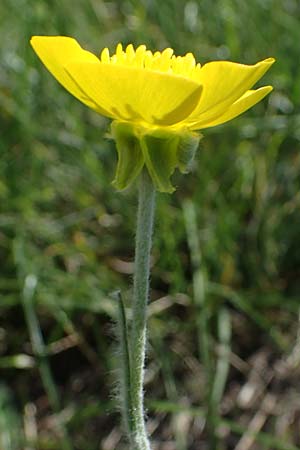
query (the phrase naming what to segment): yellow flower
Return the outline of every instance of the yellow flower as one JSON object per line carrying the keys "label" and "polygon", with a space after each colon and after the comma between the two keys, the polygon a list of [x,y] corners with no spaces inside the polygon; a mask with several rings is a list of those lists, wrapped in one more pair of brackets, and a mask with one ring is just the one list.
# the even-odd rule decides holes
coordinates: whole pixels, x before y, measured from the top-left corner
{"label": "yellow flower", "polygon": [[202,66],[196,62],[192,53],[176,57],[170,48],[153,53],[142,44],[135,49],[129,44],[124,52],[121,43],[117,46],[115,55],[110,56],[108,49],[104,49],[99,57],[81,48],[77,41],[69,37],[57,37],[35,36],[30,40],[33,48],[52,75],[73,95],[82,102],[100,114],[113,119],[112,132],[117,144],[119,159],[115,184],[120,189],[125,188],[137,176],[145,164],[158,190],[170,192],[174,189],[168,180],[177,166],[183,172],[197,148],[200,136],[195,131],[224,123],[239,115],[261,100],[272,90],[272,86],[265,86],[255,90],[250,89],[264,74],[275,61],[272,57],[252,65],[246,65],[225,61],[210,62]]}

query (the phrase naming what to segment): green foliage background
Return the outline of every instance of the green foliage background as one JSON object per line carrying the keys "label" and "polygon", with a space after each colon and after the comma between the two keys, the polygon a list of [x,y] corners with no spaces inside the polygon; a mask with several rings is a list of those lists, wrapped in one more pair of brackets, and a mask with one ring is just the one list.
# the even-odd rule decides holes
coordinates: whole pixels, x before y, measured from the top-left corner
{"label": "green foliage background", "polygon": [[[159,450],[167,440],[171,449],[207,449],[206,438],[193,423],[192,432],[172,425],[182,412],[179,406],[183,401],[186,415],[196,421],[192,407],[205,407],[202,363],[197,354],[198,315],[192,281],[199,268],[192,267],[183,210],[188,203],[196,213],[197,233],[202,253],[201,276],[205,282],[207,333],[214,356],[222,333],[218,335],[217,326],[220,310],[230,312],[232,327],[231,351],[247,362],[256,354],[265,350],[270,367],[275,361],[284,361],[297,350],[299,300],[300,140],[300,26],[300,3],[296,0],[197,0],[98,1],[94,0],[2,0],[0,4],[0,251],[1,270],[0,277],[0,349],[1,385],[0,447],[4,450],[24,448],[24,425],[33,415],[37,428],[38,449],[58,449],[61,437],[51,419],[53,412],[37,369],[38,357],[31,358],[30,334],[24,318],[26,303],[26,280],[37,282],[32,299],[47,348],[47,356],[65,416],[65,421],[76,450],[110,449],[107,438],[113,430],[118,430],[118,416],[113,414],[109,380],[114,369],[114,340],[110,325],[115,315],[114,302],[108,297],[113,290],[121,288],[129,302],[133,251],[136,193],[134,188],[119,194],[111,186],[116,164],[116,151],[107,134],[109,122],[83,106],[62,89],[41,64],[29,45],[31,34],[74,36],[84,47],[97,53],[106,46],[113,50],[117,42],[138,44],[144,43],[153,50],[171,46],[177,55],[191,51],[200,62],[225,59],[252,64],[271,55],[278,60],[260,84],[272,84],[275,92],[249,112],[229,123],[206,131],[190,174],[186,176],[175,175],[176,192],[173,196],[159,194],[153,255],[152,298],[149,337],[149,379],[146,387],[150,414],[159,421],[153,431]],[[256,449],[299,447],[299,400],[293,419],[282,435],[278,431],[273,420],[268,421]],[[270,388],[280,404],[299,387],[299,355],[296,351],[296,364],[285,378]],[[222,449],[233,449],[244,431],[237,431],[241,410],[237,406],[222,415],[233,421],[220,444]],[[241,372],[232,364],[223,399],[232,396],[230,386],[243,384],[249,375]],[[242,425],[246,428],[253,413],[250,408]]]}

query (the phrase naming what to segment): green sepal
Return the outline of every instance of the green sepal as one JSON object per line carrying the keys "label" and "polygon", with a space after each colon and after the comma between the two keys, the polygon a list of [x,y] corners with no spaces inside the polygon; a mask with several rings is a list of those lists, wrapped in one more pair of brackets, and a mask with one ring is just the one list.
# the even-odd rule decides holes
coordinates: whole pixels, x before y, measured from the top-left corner
{"label": "green sepal", "polygon": [[141,147],[139,138],[136,135],[134,127],[132,124],[123,122],[113,121],[111,125],[111,132],[116,144],[118,155],[118,162],[115,177],[112,183],[118,190],[126,189],[136,178],[139,174],[144,164],[144,156]]}
{"label": "green sepal", "polygon": [[196,152],[200,139],[202,136],[185,128],[172,130],[162,128],[150,129],[137,124],[126,122],[113,121],[111,125],[112,136],[116,142],[118,157],[118,161],[115,178],[113,184],[117,189],[122,190],[127,188],[138,176],[145,165],[157,191],[171,193],[176,189],[172,185],[170,179],[177,167],[183,174],[187,172]]}
{"label": "green sepal", "polygon": [[145,163],[156,189],[161,192],[172,193],[175,189],[170,182],[170,178],[174,171],[177,165],[177,151],[179,140],[179,136],[174,133],[170,133],[159,131],[153,131],[155,132],[144,134],[141,138],[141,145],[144,155]]}
{"label": "green sepal", "polygon": [[203,136],[199,133],[186,131],[180,135],[180,138],[177,150],[178,166],[181,173],[187,173],[191,164],[193,160],[201,138]]}
{"label": "green sepal", "polygon": [[172,186],[170,178],[177,167],[182,173],[186,173],[198,147],[201,135],[186,129],[182,130],[173,130],[169,131],[161,130],[148,131],[141,137],[141,147],[144,153],[144,157],[146,166],[157,190],[163,192],[171,193],[176,189]]}

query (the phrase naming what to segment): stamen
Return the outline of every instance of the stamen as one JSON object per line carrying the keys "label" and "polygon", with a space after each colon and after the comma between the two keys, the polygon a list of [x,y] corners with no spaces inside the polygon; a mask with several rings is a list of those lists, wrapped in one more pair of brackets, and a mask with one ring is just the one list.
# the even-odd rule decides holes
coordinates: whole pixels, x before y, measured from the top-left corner
{"label": "stamen", "polygon": [[152,68],[153,55],[151,51],[149,50],[148,49],[145,53],[144,58],[144,67],[150,69]]}
{"label": "stamen", "polygon": [[174,52],[172,48],[167,48],[163,50],[162,54],[165,58],[165,56],[169,58],[169,60],[172,56]]}
{"label": "stamen", "polygon": [[130,60],[134,59],[135,55],[135,53],[134,48],[132,44],[129,44],[126,48],[126,54],[129,59]]}
{"label": "stamen", "polygon": [[191,53],[187,53],[184,58],[185,58],[186,64],[187,66],[190,70],[194,68],[196,64],[196,62],[193,54]]}
{"label": "stamen", "polygon": [[101,58],[101,62],[106,63],[110,63],[110,57],[109,50],[108,48],[104,48],[101,53],[100,60]]}
{"label": "stamen", "polygon": [[146,46],[145,45],[141,45],[136,49],[135,56],[136,66],[139,67],[143,68],[144,66],[144,58],[146,50]]}
{"label": "stamen", "polygon": [[116,53],[117,57],[119,57],[123,55],[123,47],[121,43],[118,43],[116,49]]}
{"label": "stamen", "polygon": [[143,45],[138,46],[135,50],[132,44],[129,44],[124,52],[122,43],[119,43],[116,48],[115,54],[110,57],[108,48],[103,49],[100,58],[101,62],[106,63],[116,64],[142,68],[162,72],[171,73],[193,79],[198,79],[201,65],[195,61],[194,55],[192,53],[188,53],[184,56],[180,56],[176,57],[173,53],[173,49],[169,48],[164,49],[162,52],[156,51],[154,54]]}

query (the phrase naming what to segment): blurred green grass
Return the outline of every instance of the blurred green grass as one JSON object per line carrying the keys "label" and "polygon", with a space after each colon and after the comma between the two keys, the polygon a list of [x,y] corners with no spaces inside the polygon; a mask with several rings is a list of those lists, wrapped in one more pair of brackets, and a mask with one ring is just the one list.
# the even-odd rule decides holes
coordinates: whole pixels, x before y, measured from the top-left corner
{"label": "blurred green grass", "polygon": [[[0,4],[0,156],[0,284],[1,306],[0,350],[3,357],[33,353],[22,307],[22,297],[26,276],[36,276],[35,304],[52,370],[75,449],[109,449],[111,432],[118,429],[118,416],[107,416],[111,373],[114,369],[114,341],[110,326],[115,310],[109,294],[118,287],[130,298],[129,284],[131,277],[136,197],[134,188],[124,193],[116,193],[111,185],[116,163],[116,150],[107,136],[108,121],[84,107],[61,88],[40,63],[28,44],[32,34],[72,35],[85,47],[97,53],[107,45],[112,51],[117,42],[140,44],[144,43],[153,50],[171,46],[178,55],[192,51],[200,62],[218,59],[252,63],[271,55],[278,60],[261,82],[274,85],[274,91],[267,99],[233,122],[205,131],[190,175],[173,177],[178,188],[174,195],[159,195],[158,202],[153,260],[152,289],[153,313],[150,317],[148,395],[156,405],[156,414],[162,424],[153,425],[157,448],[163,448],[163,442],[175,440],[178,449],[207,449],[200,424],[188,415],[189,433],[182,424],[177,431],[178,411],[160,409],[158,401],[166,399],[202,407],[204,398],[196,383],[203,378],[203,368],[197,352],[198,314],[194,314],[193,272],[182,207],[189,200],[195,209],[202,260],[201,269],[205,284],[210,348],[214,354],[219,340],[217,326],[219,313],[224,308],[232,314],[232,352],[245,361],[267,348],[268,361],[283,361],[295,354],[296,364],[287,376],[269,387],[281,406],[299,386],[299,357],[296,346],[299,304],[300,134],[300,48],[300,4],[295,0],[254,0],[246,3],[235,0],[200,1],[170,0],[116,1],[77,0],[75,4],[66,0],[3,0]],[[0,441],[4,450],[23,448],[19,443],[24,437],[20,418],[14,421],[20,432],[9,437],[2,431],[16,414],[35,423],[39,449],[59,448],[59,431],[51,422],[51,409],[36,367],[20,368],[12,357],[10,367],[2,368],[3,398],[9,398],[9,407],[3,408],[0,420]],[[288,444],[299,446],[299,403],[284,433],[279,431],[279,418],[267,421],[264,430],[267,436],[281,439]],[[243,385],[248,377],[231,364],[224,401],[233,395],[230,386]],[[233,426],[220,445],[222,449],[234,449],[240,435]],[[241,413],[248,424],[253,413],[234,407],[227,414],[237,426]],[[255,448],[282,448],[273,443],[258,443]],[[170,346],[170,361],[158,362]],[[226,417],[226,403],[220,409]],[[28,419],[26,411],[35,411]]]}

